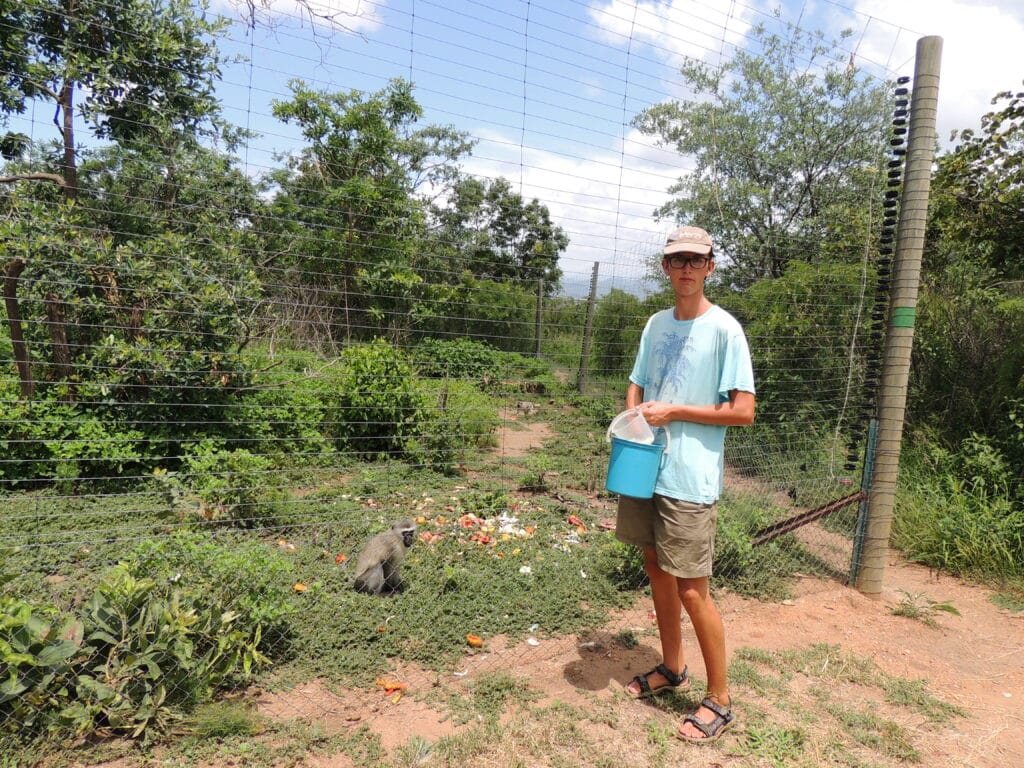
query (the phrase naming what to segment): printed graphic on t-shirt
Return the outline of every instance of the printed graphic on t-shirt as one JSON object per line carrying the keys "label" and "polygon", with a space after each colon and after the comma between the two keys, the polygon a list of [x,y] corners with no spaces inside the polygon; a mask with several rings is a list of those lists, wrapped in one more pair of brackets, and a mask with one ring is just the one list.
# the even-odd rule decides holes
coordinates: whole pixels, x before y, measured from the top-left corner
{"label": "printed graphic on t-shirt", "polygon": [[658,362],[660,396],[664,397],[666,391],[670,388],[678,392],[683,389],[691,368],[690,355],[694,348],[690,335],[682,336],[674,332],[665,334],[661,342],[654,351]]}

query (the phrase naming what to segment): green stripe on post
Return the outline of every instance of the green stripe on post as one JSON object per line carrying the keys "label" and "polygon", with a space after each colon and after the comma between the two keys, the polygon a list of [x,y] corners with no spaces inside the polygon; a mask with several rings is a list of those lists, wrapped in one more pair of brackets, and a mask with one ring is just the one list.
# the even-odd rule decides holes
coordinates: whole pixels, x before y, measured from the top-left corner
{"label": "green stripe on post", "polygon": [[916,307],[894,307],[892,317],[892,326],[895,328],[913,328],[915,323],[916,311]]}

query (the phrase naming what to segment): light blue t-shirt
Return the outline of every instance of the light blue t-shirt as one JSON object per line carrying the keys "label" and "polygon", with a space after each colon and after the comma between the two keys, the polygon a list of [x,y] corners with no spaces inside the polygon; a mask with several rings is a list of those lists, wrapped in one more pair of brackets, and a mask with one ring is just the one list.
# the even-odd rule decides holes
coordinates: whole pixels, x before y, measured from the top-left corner
{"label": "light blue t-shirt", "polygon": [[[675,319],[673,308],[651,315],[643,332],[630,380],[644,389],[644,401],[657,401],[689,405],[713,405],[728,401],[731,389],[754,393],[754,380],[748,344],[741,326],[735,318],[716,304],[694,320],[680,321]],[[669,425],[671,439],[668,455],[657,480],[655,492],[668,497],[698,503],[711,503],[717,500],[721,492],[724,469],[723,450],[727,427],[672,420]]]}

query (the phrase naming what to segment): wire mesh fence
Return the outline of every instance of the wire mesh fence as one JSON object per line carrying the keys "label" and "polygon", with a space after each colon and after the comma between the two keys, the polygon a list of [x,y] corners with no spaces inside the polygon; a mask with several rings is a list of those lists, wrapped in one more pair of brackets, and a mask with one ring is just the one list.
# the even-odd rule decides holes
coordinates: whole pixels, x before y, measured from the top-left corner
{"label": "wire mesh fence", "polygon": [[[164,733],[201,703],[233,692],[302,691],[267,705],[286,717],[345,705],[343,690],[377,688],[392,696],[537,661],[548,644],[591,631],[628,632],[645,583],[638,554],[615,541],[615,495],[606,491],[608,421],[622,409],[628,375],[645,318],[672,303],[657,263],[668,222],[650,222],[668,182],[687,171],[673,148],[655,147],[627,127],[632,115],[678,91],[677,62],[637,53],[626,74],[584,30],[565,41],[585,64],[551,79],[549,68],[569,57],[549,37],[562,12],[529,4],[506,12],[474,4],[474,14],[505,19],[488,38],[452,9],[418,3],[392,37],[363,51],[358,35],[302,36],[323,46],[315,56],[281,57],[302,27],[286,23],[274,40],[239,22],[208,30],[227,51],[247,53],[248,62],[231,70],[219,114],[193,102],[159,122],[126,74],[102,105],[102,77],[83,93],[83,111],[54,133],[40,101],[18,117],[25,142],[6,155],[2,230],[6,321],[0,334],[0,491],[4,498],[0,607],[0,735],[17,750],[33,738],[69,739],[96,732],[142,738]],[[875,335],[878,180],[856,190],[866,226],[832,242],[841,259],[809,262],[741,291],[724,279],[709,290],[746,328],[760,390],[756,426],[729,432],[715,586],[762,597],[783,595],[794,573],[848,578],[857,520]],[[4,22],[34,50],[47,17],[133,38],[130,29],[43,7]],[[751,43],[719,19],[677,41],[725,61]],[[492,110],[471,136],[451,126],[416,127],[420,118],[457,123],[468,103],[483,98]],[[379,534],[371,560],[384,563],[383,588],[358,590],[362,549]],[[82,31],[82,61],[103,50]],[[188,5],[167,3],[165,20],[180,21]],[[475,76],[488,72],[490,95],[480,97]],[[602,77],[587,97],[587,65]],[[75,115],[73,101],[57,99],[58,114]],[[574,136],[543,147],[538,136]]]}

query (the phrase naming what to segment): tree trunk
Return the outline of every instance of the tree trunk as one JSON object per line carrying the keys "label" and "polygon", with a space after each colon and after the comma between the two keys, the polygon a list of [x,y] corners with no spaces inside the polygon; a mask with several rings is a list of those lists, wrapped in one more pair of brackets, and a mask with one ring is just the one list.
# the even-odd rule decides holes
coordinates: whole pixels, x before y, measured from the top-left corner
{"label": "tree trunk", "polygon": [[61,170],[65,180],[63,190],[66,200],[75,200],[77,196],[77,165],[74,140],[74,118],[73,109],[74,83],[69,80],[62,88],[59,103],[62,111],[63,121],[61,128],[63,142],[64,158]]}
{"label": "tree trunk", "polygon": [[70,348],[67,338],[67,326],[64,309],[64,303],[56,293],[50,293],[45,296],[44,304],[47,324],[49,328],[51,341],[55,380],[60,383],[65,383],[69,385],[67,393],[63,399],[69,403],[73,400],[70,381],[72,372],[72,365]]}
{"label": "tree trunk", "polygon": [[34,393],[34,385],[28,348],[25,341],[17,294],[18,280],[26,263],[21,259],[14,259],[6,264],[4,271],[3,291],[11,341],[15,363],[20,382],[21,395],[23,399],[30,400]]}

